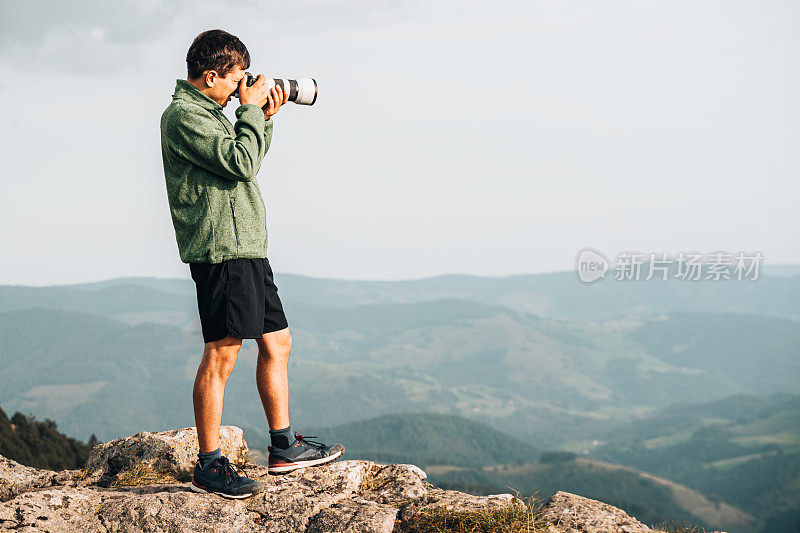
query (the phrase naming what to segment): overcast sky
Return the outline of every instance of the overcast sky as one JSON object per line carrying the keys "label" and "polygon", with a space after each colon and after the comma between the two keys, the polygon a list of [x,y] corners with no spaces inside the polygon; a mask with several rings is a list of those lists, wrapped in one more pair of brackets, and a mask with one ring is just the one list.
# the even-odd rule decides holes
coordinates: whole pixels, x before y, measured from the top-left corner
{"label": "overcast sky", "polygon": [[[676,254],[682,251],[761,251],[765,264],[800,263],[800,4],[794,1],[728,2],[292,1],[137,2],[0,0],[0,95],[6,104],[2,122],[2,184],[0,284],[44,285],[93,281],[122,276],[189,277],[188,266],[180,262],[167,201],[160,150],[159,117],[170,101],[176,78],[185,78],[185,53],[196,33],[218,27],[239,36],[251,51],[251,71],[277,77],[315,77],[321,90],[315,106],[285,105],[276,116],[273,141],[258,177],[267,209],[270,261],[275,271],[351,279],[406,279],[450,273],[497,275],[572,270],[579,249],[591,246],[611,257],[624,250]],[[225,111],[233,120],[234,100]]]}

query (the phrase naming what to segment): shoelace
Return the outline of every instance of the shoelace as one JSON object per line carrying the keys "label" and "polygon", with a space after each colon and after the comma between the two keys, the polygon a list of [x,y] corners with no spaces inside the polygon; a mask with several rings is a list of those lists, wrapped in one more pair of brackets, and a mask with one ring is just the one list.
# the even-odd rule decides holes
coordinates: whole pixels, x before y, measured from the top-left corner
{"label": "shoelace", "polygon": [[[308,440],[308,438],[300,434],[295,432],[295,439],[316,448],[321,449],[325,448],[326,446],[325,444],[317,441]],[[312,438],[316,438],[318,436],[311,436]]]}
{"label": "shoelace", "polygon": [[224,476],[226,485],[230,485],[236,482],[241,476],[236,470],[227,457],[222,457],[215,460],[220,466],[222,473]]}

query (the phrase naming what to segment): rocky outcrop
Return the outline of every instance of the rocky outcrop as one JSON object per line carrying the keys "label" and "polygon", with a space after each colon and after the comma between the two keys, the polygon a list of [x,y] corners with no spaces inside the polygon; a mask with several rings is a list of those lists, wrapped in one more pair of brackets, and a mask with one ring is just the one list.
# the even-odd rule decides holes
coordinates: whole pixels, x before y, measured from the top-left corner
{"label": "rocky outcrop", "polygon": [[619,533],[638,533],[652,530],[620,509],[599,501],[560,491],[552,496],[543,510],[541,517],[542,521],[547,524],[551,533]]}
{"label": "rocky outcrop", "polygon": [[[104,486],[116,484],[133,473],[143,474],[147,472],[169,479],[183,480],[191,478],[199,449],[196,428],[190,427],[181,429],[156,433],[143,432],[121,439],[117,439],[95,446],[90,453],[85,468],[87,481]],[[233,426],[221,426],[220,431],[220,443],[221,453],[226,456],[235,464],[247,463],[249,451],[240,428]]]}
{"label": "rocky outcrop", "polygon": [[[322,466],[303,469],[281,476],[269,476],[266,467],[250,462],[247,445],[239,428],[224,426],[221,433],[223,451],[243,474],[262,482],[265,491],[243,501],[192,492],[187,485],[198,449],[194,427],[159,433],[141,433],[94,447],[84,470],[54,472],[30,468],[0,456],[0,530],[105,532],[164,531],[370,532],[414,531],[421,517],[430,521],[446,515],[450,524],[456,516],[501,516],[502,520],[524,515],[525,504],[509,494],[478,496],[437,488],[426,481],[426,474],[416,466],[404,464],[382,465],[362,460],[341,460]],[[560,491],[531,520],[534,530],[552,533],[579,532],[643,532],[651,530],[616,507]]]}

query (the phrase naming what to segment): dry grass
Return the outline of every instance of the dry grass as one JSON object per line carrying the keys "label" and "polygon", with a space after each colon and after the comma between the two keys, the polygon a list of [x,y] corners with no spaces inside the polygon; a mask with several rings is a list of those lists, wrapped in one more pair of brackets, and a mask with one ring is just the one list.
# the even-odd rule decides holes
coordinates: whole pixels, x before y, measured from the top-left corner
{"label": "dry grass", "polygon": [[259,466],[259,464],[252,453],[248,450],[242,457],[240,463],[236,465],[243,468],[250,466]]}
{"label": "dry grass", "polygon": [[396,531],[412,533],[487,533],[491,532],[504,533],[542,533],[546,531],[546,525],[540,517],[542,502],[531,496],[527,498],[518,498],[519,503],[504,508],[488,510],[466,510],[460,511],[450,510],[443,507],[437,507],[421,510],[410,514],[406,511],[403,522]]}
{"label": "dry grass", "polygon": [[139,463],[127,470],[119,473],[109,485],[111,487],[131,486],[152,484],[185,482],[191,479],[191,475],[186,473],[165,473],[156,471],[144,464]]}

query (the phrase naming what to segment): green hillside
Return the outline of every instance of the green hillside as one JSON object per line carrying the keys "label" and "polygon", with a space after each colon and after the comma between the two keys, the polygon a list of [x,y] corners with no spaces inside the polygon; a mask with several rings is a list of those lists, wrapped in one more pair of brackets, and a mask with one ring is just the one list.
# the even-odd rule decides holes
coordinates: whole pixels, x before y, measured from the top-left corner
{"label": "green hillside", "polygon": [[680,312],[669,315],[669,320],[647,322],[629,334],[631,338],[646,350],[668,364],[706,374],[714,372],[720,388],[733,383],[742,384],[742,377],[747,376],[747,389],[742,392],[796,391],[800,372],[800,326],[798,322],[756,315],[693,313]]}
{"label": "green hillside", "polygon": [[347,424],[311,430],[326,442],[338,441],[346,444],[348,458],[370,460],[387,463],[412,463],[424,468],[431,465],[461,465],[466,466],[529,462],[539,456],[539,450],[523,441],[484,424],[458,416],[427,413],[405,413],[387,415]]}
{"label": "green hillside", "polygon": [[145,430],[156,431],[193,425],[191,390],[193,375],[189,377],[187,366],[193,352],[179,330],[165,325],[148,323],[132,326],[95,315],[38,308],[0,314],[0,365],[3,369],[3,385],[0,389],[0,404],[9,409],[57,420],[65,434],[78,436],[94,433],[103,441]]}
{"label": "green hillside", "polygon": [[[385,414],[419,411],[465,416],[511,432],[541,448],[555,448],[570,440],[594,439],[612,424],[637,418],[679,400],[697,403],[743,393],[765,394],[776,389],[791,390],[800,379],[800,370],[784,347],[795,342],[800,323],[754,316],[701,314],[589,324],[545,319],[475,302],[448,299],[422,303],[361,306],[336,310],[302,307],[291,314],[294,347],[290,361],[292,414],[307,427],[353,422]],[[68,434],[95,432],[102,440],[139,431],[193,424],[190,389],[203,350],[199,332],[147,321],[132,325],[93,314],[34,308],[0,313],[0,359],[7,384],[0,389],[0,403],[8,408],[58,419]],[[257,428],[267,426],[253,381],[256,353],[255,341],[246,341],[227,387],[225,416],[229,423]],[[660,341],[668,330],[673,337],[691,339],[707,324],[709,334],[702,339],[703,358],[676,359],[676,346]],[[759,347],[759,375],[774,375],[772,381],[753,379],[754,368],[740,363],[757,343]],[[730,349],[737,341],[742,350]]]}
{"label": "green hillside", "polygon": [[782,393],[766,397],[741,395],[702,404],[680,403],[658,412],[647,418],[609,428],[606,434],[596,436],[601,439],[598,445],[575,443],[576,448],[583,447],[594,457],[631,466],[665,477],[702,492],[710,497],[730,503],[758,518],[753,530],[766,532],[797,531],[800,527],[800,405],[800,395]]}
{"label": "green hillside", "polygon": [[56,423],[52,420],[39,421],[34,417],[27,417],[17,411],[9,420],[4,410],[0,407],[0,455],[18,462],[27,466],[56,470],[82,468],[92,447],[98,443],[94,434],[89,438],[89,442],[85,444],[58,431]]}
{"label": "green hillside", "polygon": [[[183,284],[184,290],[182,294],[145,286],[137,283],[112,283],[102,287],[89,289],[70,286],[42,287],[10,286],[0,286],[0,312],[40,307],[59,310],[74,311],[106,317],[133,324],[148,320],[181,327],[190,324],[198,312],[193,282],[189,280],[190,285]],[[156,284],[171,287],[170,282]]]}

